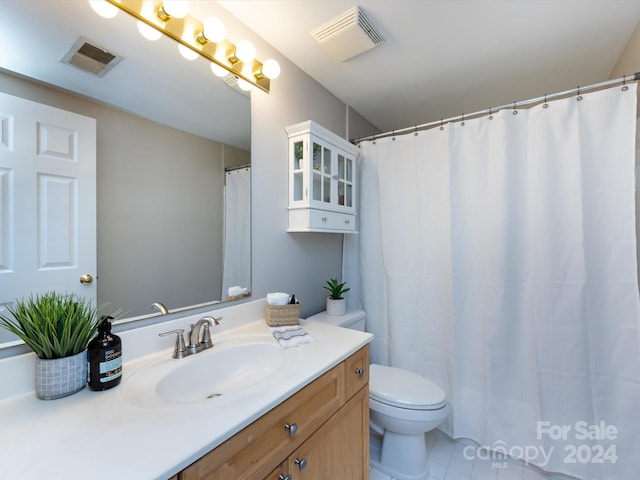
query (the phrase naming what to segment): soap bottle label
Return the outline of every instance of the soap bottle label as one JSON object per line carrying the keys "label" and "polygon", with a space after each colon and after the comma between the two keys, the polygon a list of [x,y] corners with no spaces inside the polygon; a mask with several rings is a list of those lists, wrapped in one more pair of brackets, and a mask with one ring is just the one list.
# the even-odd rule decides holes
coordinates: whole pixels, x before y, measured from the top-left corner
{"label": "soap bottle label", "polygon": [[103,383],[109,382],[121,376],[122,372],[122,362],[121,351],[117,351],[112,349],[104,351],[104,361],[101,361],[99,370],[100,376],[100,382]]}

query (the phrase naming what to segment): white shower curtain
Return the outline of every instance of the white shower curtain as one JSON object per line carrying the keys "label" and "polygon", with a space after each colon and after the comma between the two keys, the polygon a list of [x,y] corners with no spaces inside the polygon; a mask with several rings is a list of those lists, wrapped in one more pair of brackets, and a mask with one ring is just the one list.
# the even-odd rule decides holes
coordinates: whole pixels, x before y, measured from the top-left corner
{"label": "white shower curtain", "polygon": [[222,292],[221,297],[223,301],[227,296],[229,287],[237,286],[249,289],[251,288],[251,242],[250,185],[251,171],[249,167],[226,172],[225,179],[225,230]]}
{"label": "white shower curtain", "polygon": [[640,468],[640,316],[636,262],[634,155],[635,149],[636,85],[624,92],[620,87],[560,100],[526,110],[509,111],[413,134],[362,143],[360,161],[360,236],[345,236],[344,278],[352,284],[367,315],[368,330],[375,334],[371,361],[406,368],[428,377],[445,389],[453,411],[442,429],[455,438],[468,437],[487,447],[509,452],[544,468],[586,479],[636,479]]}

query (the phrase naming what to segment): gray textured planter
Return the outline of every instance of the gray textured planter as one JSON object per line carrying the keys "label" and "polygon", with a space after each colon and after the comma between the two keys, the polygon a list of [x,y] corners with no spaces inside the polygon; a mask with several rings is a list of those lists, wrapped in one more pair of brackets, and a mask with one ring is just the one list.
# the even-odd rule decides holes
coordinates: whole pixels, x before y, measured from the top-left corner
{"label": "gray textured planter", "polygon": [[330,297],[327,297],[326,306],[326,314],[334,316],[341,316],[345,314],[346,310],[346,299],[334,299]]}
{"label": "gray textured planter", "polygon": [[86,350],[75,355],[58,359],[44,359],[36,358],[36,395],[40,398],[46,400],[51,400],[67,396],[77,392],[86,386],[88,375],[87,352]]}

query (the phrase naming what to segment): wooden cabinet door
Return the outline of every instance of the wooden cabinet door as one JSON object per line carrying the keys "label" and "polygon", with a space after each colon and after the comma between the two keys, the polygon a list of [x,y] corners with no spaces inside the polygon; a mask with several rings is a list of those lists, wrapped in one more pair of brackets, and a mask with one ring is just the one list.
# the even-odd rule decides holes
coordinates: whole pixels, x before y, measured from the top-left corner
{"label": "wooden cabinet door", "polygon": [[369,478],[368,424],[369,420],[368,397],[368,388],[362,388],[351,400],[292,454],[289,458],[288,469],[293,480],[323,480],[336,479],[365,480]]}

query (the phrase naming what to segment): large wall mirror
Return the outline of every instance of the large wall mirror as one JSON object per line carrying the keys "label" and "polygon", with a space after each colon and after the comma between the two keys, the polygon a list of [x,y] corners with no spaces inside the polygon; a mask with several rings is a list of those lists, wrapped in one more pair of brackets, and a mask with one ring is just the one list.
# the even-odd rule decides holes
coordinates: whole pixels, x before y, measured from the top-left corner
{"label": "large wall mirror", "polygon": [[[128,319],[160,314],[150,308],[152,303],[161,302],[171,311],[228,300],[228,287],[239,286],[251,292],[249,187],[250,169],[250,98],[234,86],[234,78],[216,78],[203,57],[192,60],[181,58],[176,42],[164,37],[152,42],[141,37],[133,18],[121,12],[113,19],[100,18],[85,1],[52,0],[44,2],[8,2],[0,18],[0,91],[97,119],[97,304],[121,308]],[[119,63],[101,77],[63,63],[62,59],[79,39],[123,57]],[[0,349],[13,339],[4,331],[0,331]],[[201,8],[221,8],[214,2],[194,2]],[[25,281],[24,297],[32,293],[31,285]]]}

